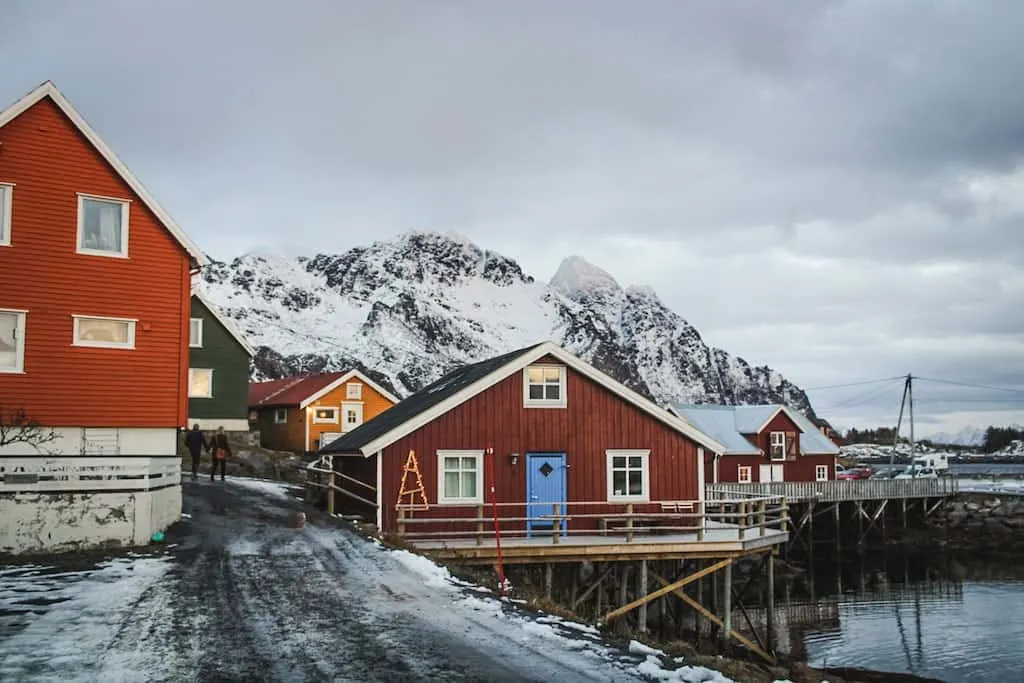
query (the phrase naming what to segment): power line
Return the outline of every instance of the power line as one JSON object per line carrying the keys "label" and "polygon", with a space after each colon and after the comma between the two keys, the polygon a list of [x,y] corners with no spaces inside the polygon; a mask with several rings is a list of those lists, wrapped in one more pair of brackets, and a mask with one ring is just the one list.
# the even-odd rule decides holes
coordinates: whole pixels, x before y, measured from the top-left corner
{"label": "power line", "polygon": [[867,402],[871,399],[877,397],[892,387],[890,386],[883,386],[874,388],[865,392],[846,399],[827,407],[827,409],[832,410],[853,405],[860,405]]}
{"label": "power line", "polygon": [[1024,389],[1019,389],[1003,387],[997,387],[989,385],[984,385],[961,382],[922,377],[917,376],[913,376],[913,379],[952,385],[980,389],[1024,394]]}
{"label": "power line", "polygon": [[899,380],[901,381],[906,379],[906,375],[902,376],[899,376],[873,380],[846,383],[808,388],[803,389],[804,392],[841,388],[874,384]]}

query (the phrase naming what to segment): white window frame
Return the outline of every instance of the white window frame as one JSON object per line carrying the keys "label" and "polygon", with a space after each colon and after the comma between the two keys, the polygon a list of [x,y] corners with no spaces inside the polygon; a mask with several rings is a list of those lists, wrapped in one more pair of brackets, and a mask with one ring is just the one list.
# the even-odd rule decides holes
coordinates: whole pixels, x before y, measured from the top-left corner
{"label": "white window frame", "polygon": [[[484,450],[437,450],[437,485],[437,505],[474,505],[483,503],[483,488],[484,484],[483,473],[483,463]],[[476,495],[472,497],[465,497],[449,498],[445,496],[444,483],[444,461],[446,457],[466,458],[471,457],[476,459]]]}
{"label": "white window frame", "polygon": [[829,465],[815,465],[815,481],[821,482],[822,481],[829,481],[828,475]]}
{"label": "white window frame", "polygon": [[[608,503],[629,502],[649,502],[650,494],[649,449],[610,449],[606,451],[606,473],[607,499]],[[613,463],[615,457],[637,457],[641,457],[642,494],[638,495],[616,495],[614,491]],[[627,471],[631,470],[627,461]]]}
{"label": "white window frame", "polygon": [[0,198],[0,246],[11,246],[12,218],[13,194],[15,185],[11,183],[0,182],[0,190],[4,190]]}
{"label": "white window frame", "polygon": [[285,424],[287,421],[287,408],[276,408],[274,414],[274,424]]}
{"label": "white window frame", "polygon": [[362,384],[359,382],[350,382],[346,384],[346,399],[351,400],[362,400]]}
{"label": "white window frame", "polygon": [[[114,258],[128,258],[130,200],[82,193],[78,193],[78,209],[76,251],[80,254],[102,256]],[[109,251],[83,247],[84,235],[84,204],[86,200],[121,205],[121,243],[118,251]]]}
{"label": "white window frame", "polygon": [[[189,325],[189,344],[190,348],[202,348],[204,339],[204,320],[201,318],[190,318]],[[193,339],[193,330],[196,330],[196,340]]]}
{"label": "white window frame", "polygon": [[[544,363],[531,364],[523,369],[523,406],[529,408],[567,408],[566,390],[567,386],[567,367],[563,365]],[[554,369],[559,371],[559,396],[558,400],[544,399],[531,399],[530,394],[530,384],[529,373],[531,369]]]}
{"label": "white window frame", "polygon": [[[313,413],[312,422],[315,424],[338,424],[339,418],[339,410],[337,406],[313,406]],[[321,418],[316,414],[320,411],[331,411],[333,418]]]}
{"label": "white window frame", "polygon": [[[189,367],[189,375],[188,398],[213,398],[214,394],[213,386],[214,378],[214,370],[210,368],[193,368]],[[193,381],[193,373],[200,373],[198,372],[208,373],[209,378],[208,381],[209,393],[205,394],[201,394],[193,393],[192,389]]]}
{"label": "white window frame", "polygon": [[[782,431],[770,431],[769,454],[770,460],[780,462],[786,460],[786,432]],[[776,457],[776,448],[780,446],[781,452],[781,457]],[[781,443],[777,443],[776,437],[781,437]]]}
{"label": "white window frame", "polygon": [[[72,340],[72,346],[131,350],[136,348],[136,331],[137,319],[120,318],[105,316],[83,315],[72,314],[73,321]],[[119,343],[89,340],[80,340],[80,320],[97,320],[124,323],[128,324],[128,342],[123,344]]]}
{"label": "white window frame", "polygon": [[[341,405],[341,428],[342,432],[348,432],[353,430],[365,423],[364,405],[360,402],[343,402]],[[358,421],[352,425],[348,421],[348,410],[353,410],[357,412]]]}
{"label": "white window frame", "polygon": [[752,483],[752,466],[748,465],[739,465],[737,468],[737,483]]}
{"label": "white window frame", "polygon": [[27,315],[27,310],[9,309],[0,309],[0,314],[9,314],[15,316],[15,365],[10,367],[0,366],[0,373],[5,374],[23,374],[25,361],[25,335]]}

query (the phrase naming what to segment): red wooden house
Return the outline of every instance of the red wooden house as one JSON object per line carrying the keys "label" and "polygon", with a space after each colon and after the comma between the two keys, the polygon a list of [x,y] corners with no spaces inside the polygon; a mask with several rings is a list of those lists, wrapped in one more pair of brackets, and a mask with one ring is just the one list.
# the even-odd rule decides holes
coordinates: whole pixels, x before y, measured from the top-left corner
{"label": "red wooden house", "polygon": [[833,480],[839,448],[802,414],[783,405],[724,406],[716,405],[672,406],[671,411],[724,444],[727,449],[716,454],[709,454],[705,469],[706,483],[742,483],[784,481],[800,482]]}
{"label": "red wooden house", "polygon": [[[187,397],[191,274],[208,260],[52,84],[46,82],[0,114],[0,403],[7,417],[19,411],[60,436],[47,447],[56,454],[175,455],[178,430],[187,421]],[[4,454],[35,453],[15,443]]]}
{"label": "red wooden house", "polygon": [[396,508],[408,455],[414,452],[419,478],[414,471],[406,478],[406,489],[415,489],[421,480],[424,494],[404,497],[403,502],[426,502],[430,509],[414,511],[417,520],[476,517],[489,500],[492,483],[505,534],[529,535],[536,529],[552,530],[551,514],[572,514],[562,532],[598,529],[601,514],[625,509],[663,511],[703,500],[703,451],[724,451],[723,444],[551,342],[545,342],[456,369],[355,430],[326,445],[319,453],[332,455],[335,470],[343,472],[342,485],[358,495],[376,499],[375,511],[379,530],[394,533],[398,524]]}

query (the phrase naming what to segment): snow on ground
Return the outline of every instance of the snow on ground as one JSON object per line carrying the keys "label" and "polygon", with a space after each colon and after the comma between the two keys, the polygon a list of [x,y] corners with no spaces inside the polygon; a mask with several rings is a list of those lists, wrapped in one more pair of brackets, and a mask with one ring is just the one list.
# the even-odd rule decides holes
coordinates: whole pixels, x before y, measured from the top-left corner
{"label": "snow on ground", "polygon": [[243,477],[232,476],[226,479],[231,484],[290,500],[302,495],[302,487],[278,481]]}
{"label": "snow on ground", "polygon": [[25,673],[37,680],[36,662],[46,662],[46,666],[79,672],[82,678],[93,679],[98,668],[103,671],[105,680],[150,680],[143,673],[131,674],[131,668],[118,665],[116,652],[105,653],[109,644],[116,640],[127,615],[165,575],[173,561],[168,557],[130,556],[102,562],[91,569],[76,571],[61,571],[55,567],[35,565],[0,567],[0,680],[24,680]]}

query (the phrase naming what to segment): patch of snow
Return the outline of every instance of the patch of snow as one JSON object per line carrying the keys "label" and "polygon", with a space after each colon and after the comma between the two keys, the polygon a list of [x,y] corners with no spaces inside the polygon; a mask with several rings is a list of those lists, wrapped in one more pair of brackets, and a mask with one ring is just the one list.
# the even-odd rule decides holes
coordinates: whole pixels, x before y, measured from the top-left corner
{"label": "patch of snow", "polygon": [[[110,643],[119,637],[120,626],[134,606],[165,576],[171,565],[171,558],[138,557],[112,560],[102,563],[95,569],[77,572],[53,572],[38,566],[23,566],[3,570],[0,580],[0,632],[4,633],[3,654],[0,658],[0,680],[16,680],[31,662],[46,661],[50,667],[80,672],[81,679],[95,679],[96,653],[105,651]],[[152,681],[162,677],[161,661],[155,654],[151,665],[140,671],[137,659],[131,667],[121,668],[117,662],[109,659],[101,663],[105,675],[120,669],[122,674],[113,678],[129,681]],[[40,601],[51,604],[40,614],[31,609]]]}
{"label": "patch of snow", "polygon": [[297,495],[301,495],[302,489],[296,485],[274,480],[268,480],[244,477],[231,476],[226,478],[226,482],[232,484],[278,497],[288,499],[292,499]]}
{"label": "patch of snow", "polygon": [[608,272],[592,264],[581,256],[573,255],[564,259],[549,283],[553,289],[570,297],[579,293],[599,291],[615,292],[620,291],[619,284]]}
{"label": "patch of snow", "polygon": [[629,652],[636,654],[660,656],[664,656],[666,654],[661,650],[655,649],[640,642],[635,640],[630,640],[628,647]]}

